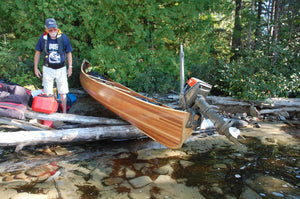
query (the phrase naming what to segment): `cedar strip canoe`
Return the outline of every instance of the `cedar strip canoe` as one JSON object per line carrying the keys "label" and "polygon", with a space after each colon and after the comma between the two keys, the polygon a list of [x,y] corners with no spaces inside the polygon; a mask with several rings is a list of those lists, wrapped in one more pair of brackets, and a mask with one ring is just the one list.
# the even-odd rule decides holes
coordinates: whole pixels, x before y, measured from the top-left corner
{"label": "cedar strip canoe", "polygon": [[[131,124],[135,126],[148,136],[163,145],[174,150],[180,148],[185,140],[192,134],[193,130],[192,128],[185,128],[190,116],[190,113],[173,109],[154,100],[146,97],[106,77],[106,80],[101,79],[91,75],[86,72],[90,65],[88,61],[84,60],[81,67],[80,82],[83,87],[94,99]],[[143,98],[151,102],[149,102],[142,100]]]}

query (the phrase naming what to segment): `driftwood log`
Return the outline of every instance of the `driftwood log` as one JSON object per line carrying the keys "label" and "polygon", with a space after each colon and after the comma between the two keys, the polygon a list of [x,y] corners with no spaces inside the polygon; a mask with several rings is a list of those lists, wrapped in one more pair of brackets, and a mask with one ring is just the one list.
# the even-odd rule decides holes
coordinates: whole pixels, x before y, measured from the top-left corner
{"label": "driftwood log", "polygon": [[280,111],[293,112],[299,112],[300,110],[300,99],[296,98],[271,98],[264,101],[252,101],[237,99],[230,97],[224,97],[208,96],[207,95],[206,100],[209,104],[217,106],[221,110],[222,110],[233,113],[238,112],[243,112],[250,113],[250,107],[256,107],[259,112],[259,114],[271,114],[276,113]]}
{"label": "driftwood log", "polygon": [[262,109],[267,108],[276,108],[291,107],[295,107],[299,108],[300,106],[300,99],[296,98],[271,98],[264,101],[252,101],[237,99],[230,97],[221,97],[211,96],[207,96],[206,99],[210,104],[216,105],[243,106],[249,106],[253,105],[257,107]]}
{"label": "driftwood log", "polygon": [[101,125],[101,124],[114,125],[124,125],[129,123],[125,121],[120,119],[114,119],[103,117],[84,116],[80,115],[70,114],[54,113],[50,114],[41,113],[30,111],[26,111],[25,113],[25,117],[28,118],[33,118],[43,120],[58,121],[62,121],[75,123],[79,123],[87,125],[92,125],[96,124]]}
{"label": "driftwood log", "polygon": [[[25,114],[26,118],[42,120],[59,121],[78,123],[82,125],[82,126],[97,125],[126,125],[129,123],[125,121],[120,119],[114,119],[103,117],[84,116],[71,114],[54,113],[50,114],[41,113],[30,111],[26,111]],[[50,130],[53,129],[49,127],[36,122],[35,123],[31,122],[28,122],[24,120],[13,119],[4,117],[0,117],[0,124],[5,124],[17,127],[21,129],[31,131],[46,130]]]}
{"label": "driftwood log", "polygon": [[1,132],[0,146],[16,146],[15,152],[21,150],[24,146],[33,145],[55,143],[66,143],[82,141],[94,141],[108,139],[132,139],[146,136],[139,130],[131,125],[122,125],[120,126],[104,126],[100,127],[80,128],[69,129],[59,130],[51,130],[29,131],[3,132]]}

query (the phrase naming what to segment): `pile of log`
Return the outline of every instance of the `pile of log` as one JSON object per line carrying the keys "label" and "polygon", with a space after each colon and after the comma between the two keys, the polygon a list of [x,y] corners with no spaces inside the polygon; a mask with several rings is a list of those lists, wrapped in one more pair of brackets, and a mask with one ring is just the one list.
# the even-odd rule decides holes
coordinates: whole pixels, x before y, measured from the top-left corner
{"label": "pile of log", "polygon": [[240,112],[238,113],[244,112],[251,116],[258,117],[261,115],[267,115],[265,114],[273,115],[277,115],[275,116],[281,115],[288,118],[291,113],[293,113],[299,116],[300,108],[300,99],[296,98],[272,98],[262,101],[252,101],[236,99],[231,97],[224,97],[208,96],[206,99],[209,104],[217,106],[221,110],[231,113]]}
{"label": "pile of log", "polygon": [[[28,120],[20,120],[2,117],[0,117],[0,123],[17,127],[24,130],[12,132],[1,132],[0,146],[16,146],[16,151],[20,150],[25,146],[52,143],[62,143],[84,141],[92,141],[108,139],[135,139],[141,137],[145,137],[145,135],[135,127],[120,119],[113,119],[102,117],[84,116],[72,114],[67,114],[57,113],[47,114],[29,111],[24,114]],[[61,129],[53,129],[47,126],[40,124],[37,122],[32,122],[31,119],[34,121],[40,120],[61,121],[73,124],[71,125],[61,126]]]}
{"label": "pile of log", "polygon": [[[26,120],[20,120],[2,117],[0,117],[0,124],[4,124],[16,127],[23,130],[12,132],[1,132],[0,146],[16,146],[16,151],[21,150],[24,146],[33,145],[55,143],[62,143],[84,141],[92,141],[108,139],[134,139],[146,137],[140,130],[121,119],[114,119],[103,117],[84,116],[80,115],[55,113],[49,114],[40,113],[31,111],[27,111],[25,114]],[[210,105],[215,106],[220,110],[230,113],[241,113],[243,112],[255,117],[268,114],[288,118],[291,113],[296,113],[299,117],[300,107],[300,99],[287,99],[279,98],[267,100],[262,102],[258,101],[254,101],[240,100],[229,97],[206,96],[206,100]],[[36,122],[39,120],[48,120],[56,122],[68,123],[70,124],[54,129]]]}

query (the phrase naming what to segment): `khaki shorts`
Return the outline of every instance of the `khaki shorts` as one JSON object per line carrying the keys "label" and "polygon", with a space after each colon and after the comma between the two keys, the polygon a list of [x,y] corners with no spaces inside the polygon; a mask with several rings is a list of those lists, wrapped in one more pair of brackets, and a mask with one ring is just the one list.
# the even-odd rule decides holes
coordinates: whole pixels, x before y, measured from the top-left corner
{"label": "khaki shorts", "polygon": [[66,66],[58,69],[53,69],[46,66],[43,66],[43,82],[44,92],[48,95],[52,95],[53,93],[53,89],[54,79],[55,79],[57,87],[58,93],[61,94],[66,94],[69,92],[68,83]]}

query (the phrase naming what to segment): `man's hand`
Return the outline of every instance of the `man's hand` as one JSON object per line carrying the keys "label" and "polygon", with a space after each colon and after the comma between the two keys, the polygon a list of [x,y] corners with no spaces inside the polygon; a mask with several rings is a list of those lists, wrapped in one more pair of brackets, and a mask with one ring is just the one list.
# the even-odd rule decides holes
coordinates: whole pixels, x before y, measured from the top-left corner
{"label": "man's hand", "polygon": [[70,66],[67,71],[68,78],[69,77],[72,75],[72,68]]}
{"label": "man's hand", "polygon": [[37,68],[36,69],[35,67],[34,72],[36,76],[36,77],[40,78],[41,74],[40,70]]}

